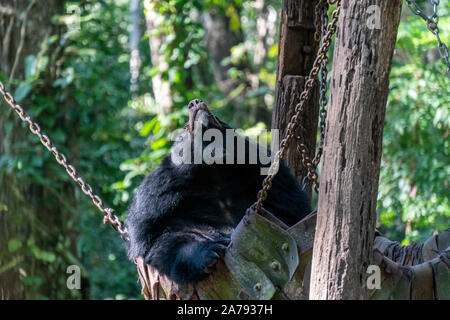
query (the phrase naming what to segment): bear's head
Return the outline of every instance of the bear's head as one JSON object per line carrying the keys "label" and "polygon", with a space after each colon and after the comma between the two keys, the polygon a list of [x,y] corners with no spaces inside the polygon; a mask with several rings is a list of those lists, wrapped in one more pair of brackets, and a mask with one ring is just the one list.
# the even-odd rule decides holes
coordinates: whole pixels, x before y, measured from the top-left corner
{"label": "bear's head", "polygon": [[258,166],[262,164],[266,165],[270,165],[270,152],[264,145],[260,145],[238,134],[233,128],[213,114],[202,100],[196,99],[189,103],[189,119],[177,137],[171,151],[171,159],[173,163],[180,166],[185,165],[254,165]]}

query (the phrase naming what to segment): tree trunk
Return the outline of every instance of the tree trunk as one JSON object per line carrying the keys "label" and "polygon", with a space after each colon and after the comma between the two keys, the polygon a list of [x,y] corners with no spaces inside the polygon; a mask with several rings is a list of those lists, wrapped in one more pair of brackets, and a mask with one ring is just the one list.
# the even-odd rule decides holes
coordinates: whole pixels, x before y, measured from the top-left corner
{"label": "tree trunk", "polygon": [[133,98],[136,95],[139,89],[138,81],[141,64],[139,49],[139,44],[141,36],[140,25],[140,13],[139,8],[140,4],[140,0],[130,0],[130,23],[131,27],[129,44],[130,42],[130,72],[131,76],[130,81],[130,92]]}
{"label": "tree trunk", "polygon": [[[30,153],[35,158],[42,157],[43,147],[32,141],[31,134],[1,97],[0,109],[0,299],[42,298],[43,297],[58,298],[71,297],[70,291],[66,289],[64,275],[69,264],[66,256],[76,256],[75,241],[77,234],[69,225],[74,224],[78,217],[75,207],[74,184],[59,181],[58,188],[64,196],[57,194],[53,186],[37,182],[37,178],[25,170],[30,168]],[[56,14],[64,14],[64,2],[59,0],[41,1],[21,1],[7,0],[2,2],[0,13],[0,71],[3,76],[6,89],[14,93],[14,84],[23,83],[25,76],[24,59],[30,55],[37,55],[42,49],[42,43],[52,35],[61,34],[61,27],[52,23],[52,17]],[[56,94],[50,85],[55,78],[57,66],[56,60],[60,58],[57,39],[44,55],[49,57],[48,65],[39,78],[45,80],[34,87],[34,93],[43,99],[50,99]],[[44,161],[40,168],[42,172],[40,179],[50,180],[56,177],[53,167]],[[68,132],[74,133],[73,120],[60,117],[54,121]],[[53,263],[38,258],[39,252],[53,253],[56,257]],[[19,102],[26,109],[31,109],[31,94]],[[72,140],[69,148],[77,148],[77,142]],[[58,105],[60,113],[64,108]],[[25,287],[25,277],[28,283]]]}
{"label": "tree trunk", "polygon": [[[294,112],[294,107],[299,101],[300,95],[304,88],[305,80],[311,70],[318,48],[318,43],[314,38],[315,28],[314,24],[315,8],[318,1],[294,0],[284,0],[281,15],[278,62],[275,102],[272,120],[272,129],[280,129],[280,137],[284,136],[288,123]],[[314,157],[316,142],[318,111],[317,89],[315,89],[311,100],[300,117],[301,121],[296,133],[298,140],[290,143],[285,160],[295,176],[301,181],[308,171],[301,163],[297,145],[300,141],[307,146],[310,158]],[[311,188],[307,189],[311,193]]]}
{"label": "tree trunk", "polygon": [[[367,297],[367,291],[365,287],[366,273],[372,249],[376,218],[376,205],[382,145],[382,137],[392,57],[395,45],[402,4],[401,0],[384,1],[378,0],[370,2],[377,6],[375,12],[369,9],[369,3],[357,0],[342,0],[338,34],[336,39],[331,82],[331,97],[329,109],[319,196],[318,214],[312,268],[310,299],[363,299]],[[373,23],[377,18],[381,19],[379,25]]]}
{"label": "tree trunk", "polygon": [[218,9],[213,7],[208,13],[204,13],[202,17],[203,25],[206,31],[205,41],[209,56],[212,58],[213,62],[214,79],[223,95],[227,96],[236,88],[239,83],[228,75],[228,71],[232,66],[231,64],[225,65],[221,64],[224,58],[231,56],[231,48],[241,43],[244,39],[241,29],[235,30],[231,30],[230,25],[230,17],[227,16]]}
{"label": "tree trunk", "polygon": [[150,33],[159,27],[159,24],[163,19],[155,8],[157,0],[145,1],[146,8],[145,15],[147,27],[147,31],[150,35],[149,37],[151,60],[152,65],[154,68],[158,68],[158,72],[152,78],[152,87],[154,95],[158,108],[158,114],[167,114],[171,111],[173,104],[171,93],[171,87],[169,82],[163,78],[162,73],[168,70],[169,66],[159,51],[162,44],[164,43],[166,36],[164,31],[157,35]]}

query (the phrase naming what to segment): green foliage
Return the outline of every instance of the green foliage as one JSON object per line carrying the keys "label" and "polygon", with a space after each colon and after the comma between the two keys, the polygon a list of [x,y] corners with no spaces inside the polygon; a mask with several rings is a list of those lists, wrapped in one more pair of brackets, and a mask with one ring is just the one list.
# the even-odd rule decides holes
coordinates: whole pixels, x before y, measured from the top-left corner
{"label": "green foliage", "polygon": [[[127,1],[105,1],[106,5],[95,4],[86,8],[82,15],[81,29],[70,35],[70,41],[66,50],[70,55],[66,62],[62,78],[56,80],[54,85],[62,88],[77,107],[72,117],[78,118],[80,145],[79,153],[81,169],[87,181],[97,188],[95,192],[100,192],[105,202],[111,205],[120,213],[126,212],[128,198],[119,198],[112,193],[115,182],[123,179],[123,175],[119,169],[122,163],[141,152],[145,141],[134,128],[146,115],[133,107],[128,89],[130,81],[129,66],[130,53],[128,47],[128,17],[129,9]],[[101,225],[101,215],[86,199],[82,204],[77,249],[89,279],[91,298],[140,297],[136,281],[136,270],[133,264],[126,258],[122,241],[109,227]],[[141,88],[145,88],[149,81],[148,74],[142,73],[138,81]],[[143,39],[140,44],[142,52],[148,52],[148,42]],[[144,65],[150,65],[148,56],[140,55]],[[137,186],[129,184],[128,187],[134,188]]]}
{"label": "green foliage", "polygon": [[[401,22],[393,68],[391,74],[391,90],[388,103],[384,136],[384,146],[381,173],[378,208],[383,231],[391,238],[408,243],[412,241],[424,241],[434,232],[448,228],[450,219],[449,182],[450,170],[449,163],[450,103],[449,80],[445,72],[446,68],[441,59],[429,59],[430,55],[436,54],[437,41],[434,35],[428,31],[426,25],[420,18],[410,15],[408,10],[408,16]],[[441,38],[448,44],[450,40],[449,19],[450,6],[448,1],[441,3],[442,15],[439,24],[441,28]]]}

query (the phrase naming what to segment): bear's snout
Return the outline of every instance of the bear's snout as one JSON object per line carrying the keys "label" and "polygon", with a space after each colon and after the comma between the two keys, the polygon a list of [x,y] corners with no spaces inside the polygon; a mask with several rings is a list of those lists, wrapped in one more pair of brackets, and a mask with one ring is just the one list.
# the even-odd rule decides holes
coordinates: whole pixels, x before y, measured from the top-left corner
{"label": "bear's snout", "polygon": [[191,133],[194,132],[194,125],[197,115],[198,112],[202,110],[202,111],[206,111],[209,115],[209,111],[207,106],[202,100],[198,99],[194,99],[188,104],[189,112],[189,130]]}

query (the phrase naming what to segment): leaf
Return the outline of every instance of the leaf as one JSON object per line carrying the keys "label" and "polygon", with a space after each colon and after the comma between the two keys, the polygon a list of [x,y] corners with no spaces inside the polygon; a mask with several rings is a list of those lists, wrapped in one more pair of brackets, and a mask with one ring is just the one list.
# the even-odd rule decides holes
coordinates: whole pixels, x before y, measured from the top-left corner
{"label": "leaf", "polygon": [[97,54],[97,50],[92,48],[81,48],[78,52],[79,55],[82,56],[92,56],[92,57],[96,55]]}
{"label": "leaf", "polygon": [[145,122],[145,123],[142,128],[140,132],[140,135],[143,136],[147,136],[152,130],[155,126],[158,121],[158,117],[154,117],[152,120]]}
{"label": "leaf", "polygon": [[167,140],[165,138],[161,138],[155,141],[151,144],[151,148],[154,150],[160,149],[161,148],[167,144]]}
{"label": "leaf", "polygon": [[[169,71],[169,81],[172,83],[176,83],[180,82],[181,79],[180,72],[174,68],[171,68]],[[185,63],[185,68],[188,68],[192,65]]]}
{"label": "leaf", "polygon": [[230,18],[229,27],[231,31],[239,31],[240,29],[240,18],[234,7],[235,6],[230,5],[226,10],[226,15]]}
{"label": "leaf", "polygon": [[56,260],[56,256],[54,253],[47,251],[42,250],[35,246],[31,248],[33,253],[37,259],[45,261],[51,263],[55,261]]}
{"label": "leaf", "polygon": [[11,238],[8,242],[8,250],[9,252],[13,252],[21,248],[22,247],[22,243],[19,239],[15,238]]}
{"label": "leaf", "polygon": [[278,53],[278,44],[274,44],[270,49],[268,53],[268,57],[271,58],[276,57]]}
{"label": "leaf", "polygon": [[16,89],[14,95],[16,101],[19,102],[23,100],[33,88],[34,86],[33,84],[28,82],[23,82],[25,83],[21,83]]}
{"label": "leaf", "polygon": [[37,73],[38,68],[37,67],[37,60],[35,56],[31,55],[30,55],[26,57],[24,62],[25,66],[25,79],[28,80],[34,78]]}

